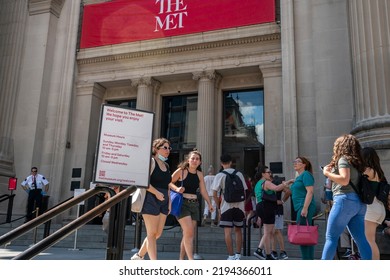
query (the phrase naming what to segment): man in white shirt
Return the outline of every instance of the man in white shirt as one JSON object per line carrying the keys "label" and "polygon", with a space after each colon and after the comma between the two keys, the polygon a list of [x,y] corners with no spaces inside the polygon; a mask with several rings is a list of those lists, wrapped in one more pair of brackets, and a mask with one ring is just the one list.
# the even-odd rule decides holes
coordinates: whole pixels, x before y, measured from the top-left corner
{"label": "man in white shirt", "polygon": [[204,178],[206,188],[211,202],[214,209],[215,210],[210,213],[209,208],[207,203],[205,203],[203,217],[202,226],[206,224],[205,223],[207,219],[209,214],[211,214],[211,227],[215,227],[216,226],[215,221],[216,223],[216,214],[217,214],[215,201],[213,198],[213,191],[211,188],[213,182],[215,177],[214,173],[214,169],[212,165],[211,164],[208,170],[208,174]]}
{"label": "man in white shirt", "polygon": [[34,217],[33,212],[36,208],[40,209],[38,213],[39,215],[42,214],[42,199],[44,195],[46,195],[49,188],[49,183],[44,176],[38,173],[37,167],[31,167],[31,175],[26,178],[21,184],[22,188],[27,192],[28,196],[27,210],[25,223],[29,221]]}

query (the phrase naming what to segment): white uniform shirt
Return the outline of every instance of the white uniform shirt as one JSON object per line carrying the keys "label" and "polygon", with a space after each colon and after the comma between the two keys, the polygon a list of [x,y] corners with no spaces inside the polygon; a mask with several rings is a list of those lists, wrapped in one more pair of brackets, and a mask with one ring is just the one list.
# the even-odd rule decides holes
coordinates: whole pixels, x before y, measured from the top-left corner
{"label": "white uniform shirt", "polygon": [[[217,192],[218,194],[221,189],[222,189],[222,200],[220,208],[221,213],[223,213],[228,210],[232,208],[238,208],[242,210],[244,213],[245,209],[245,202],[246,201],[229,203],[224,200],[223,192],[225,187],[225,182],[226,174],[219,172],[215,177],[213,181],[213,183],[211,187],[212,190]],[[244,189],[247,190],[247,186],[244,178],[241,172],[238,171],[237,174],[240,178],[243,184]],[[235,169],[231,168],[227,168],[223,170],[229,173],[229,175],[233,173]]]}
{"label": "white uniform shirt", "polygon": [[205,185],[206,189],[209,196],[212,197],[213,195],[213,189],[212,191],[211,186],[215,177],[215,175],[207,175],[204,177]]}
{"label": "white uniform shirt", "polygon": [[[39,174],[35,175],[36,179],[35,177],[37,188],[37,189],[41,189],[44,190],[44,188],[43,187],[49,184],[49,183],[43,175]],[[23,187],[27,185],[28,185],[29,189],[34,189],[34,187],[32,187],[33,179],[33,175],[31,175],[27,177],[21,184]]]}

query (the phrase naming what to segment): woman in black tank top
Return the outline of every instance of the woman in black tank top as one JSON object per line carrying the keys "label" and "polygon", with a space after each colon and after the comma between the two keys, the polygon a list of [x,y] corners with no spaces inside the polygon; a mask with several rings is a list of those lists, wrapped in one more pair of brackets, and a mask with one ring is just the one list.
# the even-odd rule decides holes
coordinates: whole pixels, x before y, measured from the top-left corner
{"label": "woman in black tank top", "polygon": [[[177,170],[172,175],[172,183],[170,184],[170,188],[178,192],[183,193],[183,203],[180,216],[177,217],[179,223],[183,232],[182,243],[181,241],[180,260],[184,259],[186,254],[189,260],[193,260],[193,244],[194,230],[200,217],[199,209],[200,203],[197,198],[197,190],[198,190],[209,206],[210,211],[214,210],[207,192],[204,181],[204,176],[201,170],[201,154],[197,151],[191,151],[184,161],[180,163]],[[175,185],[177,181],[179,186],[183,181],[183,187],[179,187]]]}
{"label": "woman in black tank top", "polygon": [[171,180],[171,175],[168,164],[165,163],[170,153],[171,148],[168,140],[164,138],[160,138],[153,141],[152,149],[153,159],[152,157],[150,176],[150,184],[147,190],[143,207],[141,212],[145,223],[146,231],[147,235],[138,253],[134,254],[131,258],[133,260],[143,260],[145,255],[147,252],[150,260],[157,260],[157,240],[162,234],[166,219],[170,209],[170,203],[168,191]]}

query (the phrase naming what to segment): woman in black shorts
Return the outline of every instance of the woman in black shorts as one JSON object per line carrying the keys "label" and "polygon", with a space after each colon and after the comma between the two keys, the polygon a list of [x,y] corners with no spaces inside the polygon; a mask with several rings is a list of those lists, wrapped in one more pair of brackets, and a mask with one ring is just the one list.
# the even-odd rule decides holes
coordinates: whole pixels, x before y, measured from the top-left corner
{"label": "woman in black shorts", "polygon": [[[253,254],[260,259],[272,259],[271,254],[271,237],[273,233],[275,221],[275,216],[277,207],[276,194],[277,191],[281,191],[285,188],[288,188],[288,184],[292,183],[293,179],[287,182],[283,182],[279,185],[274,185],[272,182],[272,173],[270,169],[266,166],[260,166],[256,175],[259,180],[255,186],[255,193],[257,205],[256,206],[256,211],[257,215],[261,218],[261,222],[264,226],[264,233],[260,241],[257,249]],[[264,200],[263,193],[264,192],[275,196],[275,201]]]}
{"label": "woman in black shorts", "polygon": [[153,141],[152,150],[153,148],[152,155],[150,182],[149,188],[147,190],[143,207],[141,212],[145,223],[146,231],[147,235],[138,253],[137,253],[130,258],[133,260],[143,260],[146,253],[148,253],[150,260],[157,260],[157,239],[161,236],[167,216],[170,210],[170,203],[168,190],[171,179],[171,173],[168,164],[164,162],[167,160],[171,150],[170,143],[166,138],[160,138]]}

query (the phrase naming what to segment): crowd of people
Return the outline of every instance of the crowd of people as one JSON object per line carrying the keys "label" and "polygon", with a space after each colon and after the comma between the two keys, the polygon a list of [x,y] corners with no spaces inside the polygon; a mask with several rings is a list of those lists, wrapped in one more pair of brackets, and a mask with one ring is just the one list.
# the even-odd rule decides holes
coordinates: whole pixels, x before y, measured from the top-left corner
{"label": "crowd of people", "polygon": [[[215,174],[212,166],[210,166],[205,177],[201,169],[202,157],[200,152],[195,150],[190,152],[185,159],[171,175],[166,162],[170,151],[170,142],[163,138],[154,141],[153,149],[154,153],[153,160],[158,168],[151,173],[151,185],[148,190],[148,195],[141,213],[145,221],[147,235],[142,246],[132,259],[141,260],[147,253],[150,259],[157,259],[156,241],[161,236],[163,225],[170,211],[169,188],[184,195],[181,214],[177,218],[183,233],[178,259],[193,259],[193,251],[194,231],[199,220],[205,226],[207,218],[211,217],[211,226],[223,227],[228,260],[240,260],[243,236],[242,229],[245,223],[250,224],[254,215],[263,233],[254,254],[259,259],[272,260],[289,258],[284,246],[283,230],[284,226],[283,205],[290,197],[296,216],[295,223],[302,225],[311,224],[316,213],[316,201],[314,195],[316,185],[310,160],[303,156],[296,157],[292,164],[296,177],[283,181],[272,174],[272,170],[267,166],[259,164],[256,169],[256,175],[252,179],[233,168],[231,155],[224,154],[220,158],[221,170]],[[385,220],[389,202],[375,199],[373,204],[367,205],[361,202],[358,195],[351,186],[350,182],[357,184],[359,173],[365,173],[373,184],[386,181],[376,150],[369,148],[362,148],[358,140],[353,135],[345,134],[336,139],[331,160],[323,169],[323,174],[327,180],[326,193],[322,200],[330,206],[328,215],[324,246],[321,259],[326,260],[334,259],[340,238],[345,232],[349,233],[356,244],[360,259],[379,259],[380,253],[375,240],[376,229],[382,222],[385,227],[384,234],[390,233],[390,219]],[[244,201],[227,202],[224,198],[226,176],[234,173],[238,175],[246,192],[246,197]],[[314,260],[314,246],[300,245],[301,260]],[[205,202],[202,218],[199,210],[202,203],[197,195],[198,191]]]}
{"label": "crowd of people", "polygon": [[[316,213],[316,201],[314,196],[316,185],[310,160],[303,156],[297,156],[293,162],[295,177],[288,180],[283,180],[274,175],[268,166],[261,164],[257,165],[255,177],[250,178],[233,167],[232,157],[224,153],[220,158],[221,172],[214,172],[214,168],[210,166],[205,176],[202,171],[202,154],[195,149],[188,154],[172,174],[167,162],[171,149],[169,140],[162,138],[153,140],[150,176],[150,184],[147,190],[141,213],[146,229],[146,236],[139,251],[130,258],[134,260],[144,260],[147,253],[149,260],[158,260],[157,241],[161,236],[167,217],[171,211],[170,189],[183,195],[183,201],[180,213],[176,218],[183,232],[178,259],[193,259],[194,234],[199,220],[204,226],[210,216],[210,226],[223,228],[228,260],[241,260],[243,235],[242,230],[243,226],[253,222],[253,218],[262,231],[257,249],[253,253],[257,258],[266,260],[287,259],[288,255],[285,249],[283,233],[285,221],[283,205],[290,198],[296,217],[295,223],[300,225],[313,224],[313,218]],[[345,134],[335,139],[331,161],[321,169],[326,180],[322,202],[327,204],[327,221],[325,239],[321,259],[330,260],[335,258],[340,239],[349,235],[355,243],[359,254],[359,258],[365,260],[380,260],[380,250],[375,239],[378,226],[383,225],[383,234],[390,235],[390,197],[387,189],[387,196],[374,198],[373,204],[363,204],[352,185],[358,185],[359,174],[366,174],[373,187],[379,189],[379,185],[387,181],[375,149],[368,147],[362,148],[356,137],[350,134]],[[32,173],[22,182],[22,186],[29,195],[27,211],[28,221],[32,216],[33,203],[39,204],[48,190],[48,182],[33,166]],[[231,201],[225,199],[227,176],[237,175],[245,195],[244,199]],[[314,246],[300,245],[301,260],[314,260]],[[109,210],[103,220],[103,229],[107,232]],[[203,218],[200,210],[204,205]]]}

